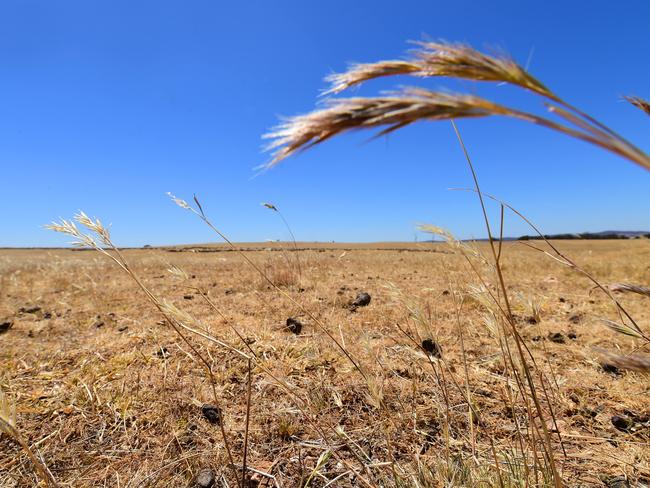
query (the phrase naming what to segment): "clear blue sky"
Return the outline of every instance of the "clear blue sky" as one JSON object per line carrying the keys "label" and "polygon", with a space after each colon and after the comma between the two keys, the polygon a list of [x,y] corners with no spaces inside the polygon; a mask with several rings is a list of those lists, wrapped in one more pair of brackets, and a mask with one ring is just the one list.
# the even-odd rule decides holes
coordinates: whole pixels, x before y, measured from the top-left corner
{"label": "clear blue sky", "polygon": [[[63,245],[65,238],[43,230],[42,225],[81,209],[112,224],[115,240],[121,245],[163,244],[210,241],[214,237],[197,221],[167,200],[167,190],[189,199],[196,192],[216,224],[237,241],[288,238],[280,220],[259,203],[271,201],[283,211],[299,240],[346,241],[413,240],[415,223],[425,222],[445,226],[461,237],[485,236],[475,196],[446,189],[471,186],[470,176],[448,122],[420,124],[368,143],[370,132],[335,139],[254,178],[254,167],[267,161],[260,136],[282,116],[312,110],[326,74],[344,69],[348,63],[400,57],[410,48],[406,41],[427,38],[469,42],[477,48],[503,48],[524,65],[530,57],[530,71],[561,95],[649,151],[650,119],[620,100],[625,93],[650,98],[650,36],[647,29],[650,3],[646,0],[545,1],[269,1],[48,1],[8,0],[0,3],[0,162],[3,196],[0,208],[0,246]],[[650,174],[628,162],[567,137],[515,121],[493,119],[458,122],[485,188],[516,206],[548,232],[650,229]],[[530,99],[507,88],[436,80],[426,81],[427,86],[461,89],[531,107]],[[400,79],[363,85],[358,94],[371,94],[412,80]],[[511,217],[505,232],[512,236],[529,231]]]}

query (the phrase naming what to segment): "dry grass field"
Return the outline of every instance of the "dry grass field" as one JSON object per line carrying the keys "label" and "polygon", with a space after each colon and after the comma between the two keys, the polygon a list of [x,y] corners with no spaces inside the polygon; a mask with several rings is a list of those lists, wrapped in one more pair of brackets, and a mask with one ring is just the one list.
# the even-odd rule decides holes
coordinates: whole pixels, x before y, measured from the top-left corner
{"label": "dry grass field", "polygon": [[[271,243],[245,252],[280,288],[273,288],[237,253],[218,248],[126,250],[124,256],[152,295],[166,299],[187,327],[182,338],[130,277],[98,252],[70,250],[0,250],[0,322],[12,325],[0,335],[0,387],[16,411],[16,428],[62,487],[131,487],[240,486],[243,465],[248,486],[554,486],[543,444],[545,425],[556,466],[565,486],[646,486],[650,481],[650,420],[648,375],[607,365],[595,348],[629,354],[643,343],[605,327],[601,319],[620,320],[612,301],[581,274],[518,243],[504,243],[501,261],[518,333],[525,344],[543,415],[532,415],[528,397],[520,393],[521,365],[506,352],[515,343],[484,296],[498,292],[491,269],[446,244],[314,245]],[[650,283],[650,240],[564,241],[555,244],[602,283]],[[0,487],[37,487],[40,479],[24,450],[7,435],[0,435]],[[647,296],[614,294],[642,328],[650,322]],[[368,306],[349,306],[362,291],[372,296]],[[487,281],[484,288],[468,263],[475,263]],[[289,316],[303,324],[301,330],[285,326]],[[480,253],[488,253],[487,243],[472,245]],[[200,358],[208,359],[213,383]]]}

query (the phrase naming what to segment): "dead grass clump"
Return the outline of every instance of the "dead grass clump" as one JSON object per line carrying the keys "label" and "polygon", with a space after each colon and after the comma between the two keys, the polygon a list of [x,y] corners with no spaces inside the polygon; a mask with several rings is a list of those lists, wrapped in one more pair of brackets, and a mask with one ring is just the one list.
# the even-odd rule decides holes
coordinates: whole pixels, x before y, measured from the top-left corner
{"label": "dead grass clump", "polygon": [[[263,268],[264,272],[274,285],[281,288],[285,288],[298,287],[300,284],[300,275],[295,266],[283,259],[274,257],[268,259]],[[263,290],[270,289],[272,285],[269,285],[267,280],[258,276],[257,288]]]}

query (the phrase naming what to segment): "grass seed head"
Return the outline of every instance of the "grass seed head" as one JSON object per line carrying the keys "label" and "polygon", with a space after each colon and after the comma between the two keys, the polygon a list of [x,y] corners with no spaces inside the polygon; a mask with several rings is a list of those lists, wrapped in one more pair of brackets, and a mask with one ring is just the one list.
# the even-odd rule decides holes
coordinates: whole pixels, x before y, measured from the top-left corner
{"label": "grass seed head", "polygon": [[273,158],[268,167],[301,150],[307,149],[337,135],[351,130],[384,127],[378,135],[383,135],[405,126],[421,120],[446,120],[458,118],[481,117],[500,114],[507,115],[511,113],[508,109],[476,96],[436,92],[419,88],[408,88],[381,97],[336,99],[327,100],[325,108],[303,115],[291,117],[263,137],[272,140],[266,149],[273,152]]}
{"label": "grass seed head", "polygon": [[650,116],[650,102],[646,100],[639,97],[633,96],[625,96],[624,99]]}
{"label": "grass seed head", "polygon": [[546,96],[552,96],[552,92],[523,68],[507,56],[490,56],[464,44],[440,42],[415,42],[420,47],[412,52],[412,57],[405,61],[383,61],[375,63],[353,64],[346,72],[325,77],[330,87],[324,94],[339,93],[351,87],[375,78],[398,75],[412,75],[420,77],[448,77],[482,81],[503,82],[513,84]]}

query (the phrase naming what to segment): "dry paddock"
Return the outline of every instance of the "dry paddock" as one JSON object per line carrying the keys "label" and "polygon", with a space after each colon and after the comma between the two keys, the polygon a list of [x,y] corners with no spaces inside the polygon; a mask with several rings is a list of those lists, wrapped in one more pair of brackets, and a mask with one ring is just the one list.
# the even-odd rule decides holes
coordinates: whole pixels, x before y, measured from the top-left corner
{"label": "dry paddock", "polygon": [[[603,367],[593,348],[630,353],[641,343],[604,327],[600,318],[618,319],[611,301],[579,273],[515,242],[503,245],[503,268],[519,331],[535,359],[534,372],[546,379],[545,420],[531,419],[511,407],[512,381],[486,316],[488,308],[481,298],[481,282],[462,255],[442,244],[320,245],[301,244],[299,252],[276,242],[271,247],[247,245],[247,253],[288,296],[273,288],[236,253],[213,247],[123,251],[135,272],[152,292],[192,315],[198,325],[223,344],[188,334],[189,345],[164,323],[162,316],[126,274],[97,252],[65,250],[0,250],[0,323],[12,324],[0,337],[0,386],[16,409],[18,428],[33,449],[39,453],[61,486],[192,486],[200,469],[212,470],[216,486],[237,486],[219,427],[205,419],[200,406],[216,402],[208,376],[198,356],[207,358],[213,371],[221,418],[235,466],[241,471],[245,439],[250,486],[384,486],[418,486],[472,485],[460,471],[474,469],[474,479],[494,479],[496,464],[506,479],[517,459],[518,432],[544,420],[551,427],[554,456],[567,486],[614,486],[614,477],[627,477],[631,486],[650,478],[648,375]],[[602,283],[650,284],[650,240],[625,241],[564,241],[555,243]],[[0,440],[0,487],[36,486],[38,481],[30,463],[17,444],[3,434]],[[640,326],[650,331],[649,298],[634,294],[616,295]],[[419,347],[426,338],[439,344],[443,357],[433,358]],[[349,305],[360,291],[372,295],[370,305],[352,310]],[[284,326],[289,316],[303,323],[299,335]],[[186,281],[167,272],[172,265],[186,271]],[[495,277],[478,263],[489,288]],[[361,375],[333,339],[361,366]],[[235,349],[256,357],[251,366]],[[631,421],[626,429],[616,424],[615,416]],[[469,416],[468,395],[477,412]],[[247,403],[250,407],[248,437],[246,433]],[[427,468],[432,472],[430,485],[425,484]],[[477,248],[488,256],[486,243]]]}

